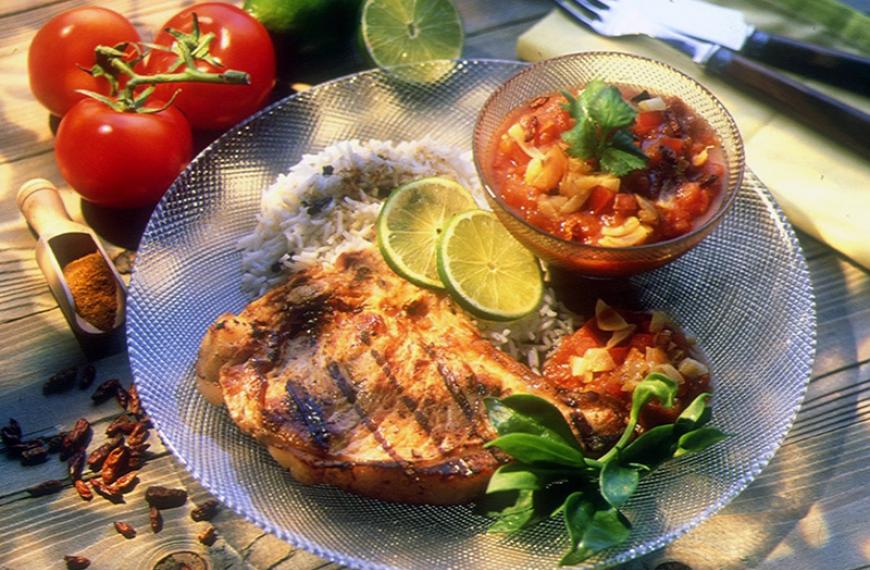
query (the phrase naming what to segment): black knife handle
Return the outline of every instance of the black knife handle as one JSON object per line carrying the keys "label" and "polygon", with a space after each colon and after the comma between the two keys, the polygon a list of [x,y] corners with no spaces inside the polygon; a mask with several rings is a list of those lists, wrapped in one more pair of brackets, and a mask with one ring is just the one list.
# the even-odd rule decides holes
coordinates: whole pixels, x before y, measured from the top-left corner
{"label": "black knife handle", "polygon": [[870,95],[870,58],[801,41],[774,34],[770,34],[760,31],[755,31],[748,38],[741,51],[745,56],[797,73],[857,92],[864,95]]}
{"label": "black knife handle", "polygon": [[776,107],[785,110],[789,115],[845,145],[865,158],[870,159],[870,115],[742,56],[726,48],[719,48],[704,65],[708,71],[724,78],[731,83],[737,83],[764,97]]}

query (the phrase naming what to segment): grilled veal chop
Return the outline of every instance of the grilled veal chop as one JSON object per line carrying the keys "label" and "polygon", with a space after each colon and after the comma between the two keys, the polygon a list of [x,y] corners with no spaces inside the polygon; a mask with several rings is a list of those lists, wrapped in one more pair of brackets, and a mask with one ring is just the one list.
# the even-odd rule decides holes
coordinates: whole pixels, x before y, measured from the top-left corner
{"label": "grilled veal chop", "polygon": [[196,367],[200,390],[212,403],[224,402],[237,426],[264,444],[275,459],[303,483],[325,483],[364,495],[395,501],[443,504],[466,502],[483,491],[493,470],[506,459],[495,450],[485,450],[482,445],[495,435],[488,420],[482,398],[519,392],[539,394],[558,405],[588,448],[602,447],[621,432],[624,422],[622,407],[591,393],[557,393],[539,376],[501,352],[481,337],[474,323],[445,296],[418,287],[393,274],[375,250],[344,253],[332,269],[316,267],[290,276],[287,282],[249,304],[238,316],[224,314],[210,327],[203,340]]}

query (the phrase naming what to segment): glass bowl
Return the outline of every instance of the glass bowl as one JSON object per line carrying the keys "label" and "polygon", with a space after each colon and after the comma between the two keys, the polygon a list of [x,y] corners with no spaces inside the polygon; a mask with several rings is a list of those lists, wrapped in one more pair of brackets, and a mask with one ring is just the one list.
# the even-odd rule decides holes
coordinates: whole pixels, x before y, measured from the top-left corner
{"label": "glass bowl", "polygon": [[[614,52],[583,52],[543,61],[527,67],[509,79],[490,96],[479,114],[472,140],[475,164],[484,187],[487,199],[500,220],[519,241],[547,262],[587,276],[600,277],[624,277],[657,268],[675,259],[695,246],[716,228],[733,203],[741,184],[744,171],[744,154],[743,143],[733,118],[717,98],[698,82],[664,63],[630,54]],[[669,95],[679,97],[698,115],[706,120],[721,142],[727,174],[727,184],[717,200],[717,209],[706,221],[690,232],[676,238],[632,247],[610,247],[592,246],[558,237],[532,224],[506,203],[494,187],[490,157],[497,140],[495,134],[503,124],[507,115],[534,98],[568,88],[581,88],[594,79],[640,91],[645,90],[653,95]]]}

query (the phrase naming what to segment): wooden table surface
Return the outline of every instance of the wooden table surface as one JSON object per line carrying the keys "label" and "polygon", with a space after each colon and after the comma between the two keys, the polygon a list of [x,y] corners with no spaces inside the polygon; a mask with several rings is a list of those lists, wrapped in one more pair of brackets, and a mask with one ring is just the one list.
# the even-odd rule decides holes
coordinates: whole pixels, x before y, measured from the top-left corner
{"label": "wooden table surface", "polygon": [[[801,568],[852,569],[870,565],[870,281],[867,271],[816,240],[800,235],[816,294],[818,318],[818,350],[810,388],[796,423],[774,460],[748,489],[712,519],[664,549],[632,563],[628,568]],[[33,256],[35,240],[15,207],[15,193],[23,181],[40,175],[63,187],[65,203],[76,218],[88,220],[112,244],[112,252],[136,245],[129,229],[142,225],[145,215],[119,216],[82,208],[78,199],[66,188],[53,159],[53,120],[32,98],[27,85],[26,54],[31,37],[47,18],[85,2],[78,0],[4,0],[0,5],[0,423],[14,416],[23,426],[27,437],[49,435],[70,427],[77,417],[89,418],[98,434],[119,411],[115,403],[92,406],[88,390],[44,397],[40,387],[53,372],[86,361],[47,287]],[[99,497],[85,504],[67,481],[61,493],[31,499],[24,489],[46,479],[65,479],[65,464],[53,459],[39,466],[22,468],[16,460],[0,459],[0,569],[61,568],[64,554],[81,554],[93,560],[92,568],[150,568],[168,554],[187,551],[202,555],[214,568],[325,569],[335,565],[287,545],[225,509],[212,521],[221,538],[210,549],[198,543],[195,535],[209,524],[190,520],[188,507],[166,512],[165,530],[155,535],[148,528],[143,489],[154,484],[188,487],[195,503],[208,497],[157,441],[141,474],[141,482],[122,504],[113,504]],[[548,0],[468,0],[458,2],[466,27],[465,57],[513,58],[517,36],[552,9]],[[193,3],[188,0],[107,0],[90,3],[109,7],[129,16],[146,38],[178,8]],[[358,59],[346,55],[329,60],[308,62],[278,88],[289,93],[289,80],[315,83],[362,67]],[[117,376],[126,385],[131,379],[125,353],[96,361],[98,380]],[[140,530],[137,538],[125,541],[111,526],[116,520],[128,521]]]}

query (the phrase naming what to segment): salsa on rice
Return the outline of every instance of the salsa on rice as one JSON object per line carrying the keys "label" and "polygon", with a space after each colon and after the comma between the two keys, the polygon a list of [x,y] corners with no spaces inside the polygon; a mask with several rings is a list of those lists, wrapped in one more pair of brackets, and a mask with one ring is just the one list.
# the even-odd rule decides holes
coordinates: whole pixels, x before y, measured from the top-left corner
{"label": "salsa on rice", "polygon": [[[671,239],[689,233],[707,220],[716,209],[725,183],[725,164],[720,143],[709,125],[676,96],[657,97],[592,81],[585,91],[556,93],[538,97],[510,113],[499,130],[491,158],[495,188],[499,195],[531,224],[563,239],[604,247],[629,247]],[[599,125],[594,122],[595,113],[602,108],[600,96],[594,104],[587,92],[595,83],[598,90],[612,90],[610,103],[625,119],[623,123]],[[601,120],[610,120],[612,113]]]}
{"label": "salsa on rice", "polygon": [[674,422],[679,415],[699,394],[710,391],[710,372],[698,352],[676,325],[664,313],[656,311],[650,313],[617,310],[598,299],[595,317],[590,319],[571,335],[563,338],[558,347],[545,363],[543,373],[547,381],[562,389],[594,392],[605,399],[621,402],[627,412],[630,407],[634,388],[650,373],[658,372],[677,382],[679,387],[673,408],[665,408],[654,402],[644,407],[639,424],[644,429],[661,424]]}

